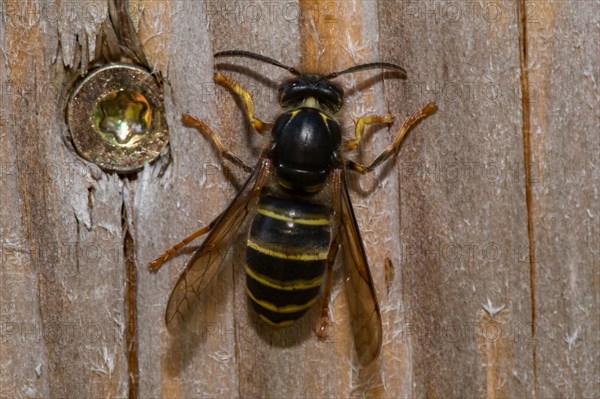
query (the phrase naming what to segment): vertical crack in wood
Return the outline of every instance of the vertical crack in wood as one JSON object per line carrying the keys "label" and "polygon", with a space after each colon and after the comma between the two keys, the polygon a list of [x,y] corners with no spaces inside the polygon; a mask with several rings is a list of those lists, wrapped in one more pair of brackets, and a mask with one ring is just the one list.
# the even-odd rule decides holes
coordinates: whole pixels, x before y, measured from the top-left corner
{"label": "vertical crack in wood", "polygon": [[80,223],[74,211],[74,215],[76,224],[76,241],[75,245],[76,245],[75,254],[76,270],[78,276],[80,272],[80,261],[79,252],[78,248],[80,248],[81,242],[81,238]]}
{"label": "vertical crack in wood", "polygon": [[124,236],[123,247],[126,271],[125,304],[126,332],[125,331],[126,347],[126,352],[128,368],[128,398],[133,399],[138,398],[139,384],[138,343],[137,334],[137,274],[135,258],[135,243],[129,231],[128,225],[126,205],[123,203],[122,212],[122,217]]}
{"label": "vertical crack in wood", "polygon": [[532,349],[534,381],[534,394],[537,399],[538,395],[537,361],[536,342],[536,313],[535,290],[535,240],[532,210],[531,159],[531,106],[529,92],[528,60],[527,43],[527,7],[526,0],[520,0],[518,10],[520,64],[521,72],[520,81],[521,85],[522,119],[522,128],[524,155],[525,183],[525,187],[527,214],[527,226],[529,246],[530,282],[531,309],[532,323],[531,329],[532,339]]}

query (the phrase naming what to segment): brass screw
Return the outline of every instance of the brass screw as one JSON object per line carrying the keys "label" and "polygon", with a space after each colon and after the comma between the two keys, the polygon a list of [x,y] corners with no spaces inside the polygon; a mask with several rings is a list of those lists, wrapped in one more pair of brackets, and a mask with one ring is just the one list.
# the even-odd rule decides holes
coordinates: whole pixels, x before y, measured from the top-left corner
{"label": "brass screw", "polygon": [[144,69],[128,64],[109,64],[93,71],[75,88],[70,97],[67,110],[67,121],[75,148],[82,157],[97,164],[104,170],[121,173],[133,172],[141,169],[145,163],[152,161],[167,151],[168,133],[161,90],[154,77]]}

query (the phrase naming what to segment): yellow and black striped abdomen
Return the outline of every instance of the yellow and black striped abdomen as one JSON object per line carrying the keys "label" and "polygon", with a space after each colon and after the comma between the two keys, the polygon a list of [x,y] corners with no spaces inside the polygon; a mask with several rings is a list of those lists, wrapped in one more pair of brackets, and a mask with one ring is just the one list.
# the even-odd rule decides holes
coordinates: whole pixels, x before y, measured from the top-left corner
{"label": "yellow and black striped abdomen", "polygon": [[297,200],[282,199],[270,196],[260,198],[255,218],[252,223],[247,244],[246,266],[247,282],[247,291],[253,306],[260,318],[270,324],[283,327],[292,323],[301,316],[316,302],[325,269],[331,235],[330,228],[330,208]]}

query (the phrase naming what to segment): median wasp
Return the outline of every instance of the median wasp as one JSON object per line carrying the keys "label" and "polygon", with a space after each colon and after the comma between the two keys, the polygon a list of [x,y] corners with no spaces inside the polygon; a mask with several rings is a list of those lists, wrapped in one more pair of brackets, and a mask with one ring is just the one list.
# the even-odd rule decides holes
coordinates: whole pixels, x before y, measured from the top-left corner
{"label": "median wasp", "polygon": [[366,125],[378,123],[392,124],[393,116],[372,114],[359,117],[355,124],[354,139],[343,142],[340,124],[334,117],[344,104],[344,91],[332,80],[341,75],[371,69],[388,70],[406,79],[406,71],[400,66],[383,61],[358,65],[325,75],[302,73],[271,58],[246,51],[233,50],[215,53],[215,57],[245,57],[285,69],[293,76],[279,87],[279,101],[282,111],[273,124],[263,122],[255,116],[252,96],[239,83],[219,72],[215,72],[215,81],[239,96],[251,125],[260,133],[271,132],[271,139],[253,167],[248,166],[235,154],[224,147],[217,134],[204,122],[184,113],[183,123],[199,130],[208,137],[223,157],[250,173],[240,191],[226,209],[210,223],[164,253],[149,265],[154,272],[176,252],[201,235],[209,233],[180,276],[169,298],[165,316],[166,325],[187,316],[193,305],[216,275],[237,232],[247,218],[251,219],[246,241],[246,289],[249,299],[259,318],[268,324],[277,327],[289,326],[317,302],[322,290],[321,317],[317,333],[322,338],[326,336],[329,323],[328,307],[332,286],[333,265],[339,248],[343,247],[349,306],[356,348],[361,364],[366,365],[378,357],[382,341],[381,316],[375,290],[346,182],[348,172],[369,173],[399,150],[402,139],[412,126],[436,110],[435,103],[429,103],[408,118],[397,133],[393,142],[367,166],[345,158],[345,153],[359,146]]}

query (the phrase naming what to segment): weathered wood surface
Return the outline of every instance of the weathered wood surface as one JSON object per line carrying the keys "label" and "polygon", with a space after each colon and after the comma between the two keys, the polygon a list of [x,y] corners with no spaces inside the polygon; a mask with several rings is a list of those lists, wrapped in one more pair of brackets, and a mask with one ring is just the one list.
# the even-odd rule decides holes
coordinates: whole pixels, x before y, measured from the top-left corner
{"label": "weathered wood surface", "polygon": [[[0,6],[0,235],[1,240],[0,281],[0,397],[215,397],[596,397],[600,391],[599,267],[599,59],[598,2],[414,2],[365,0],[334,2],[261,2],[131,1],[130,9],[149,62],[163,73],[172,158],[163,160],[128,178],[107,174],[80,159],[67,144],[63,107],[74,72],[93,57],[96,33],[107,16],[106,2],[3,2]],[[294,66],[327,71],[374,60],[397,61],[409,71],[409,81],[382,80],[376,71],[340,78],[350,91],[340,119],[349,133],[353,119],[368,112],[391,113],[397,117],[391,129],[373,128],[355,157],[365,163],[386,146],[405,117],[429,100],[436,100],[440,110],[409,134],[398,157],[372,175],[352,180],[353,198],[383,311],[384,347],[378,363],[362,371],[356,363],[340,274],[335,280],[332,309],[336,329],[324,343],[313,335],[316,311],[287,332],[274,332],[256,323],[246,301],[242,269],[243,245],[235,246],[222,272],[207,293],[187,331],[170,335],[162,319],[169,292],[189,257],[190,250],[172,260],[155,275],[148,272],[145,265],[167,247],[214,218],[234,195],[245,176],[228,165],[222,165],[214,149],[195,131],[181,126],[180,115],[186,111],[211,123],[228,145],[250,163],[265,142],[250,130],[233,96],[212,84],[213,51],[243,49],[262,53]],[[287,76],[283,70],[241,59],[242,68],[225,70],[253,92],[259,117],[272,121],[277,112],[276,84]],[[126,318],[126,255],[134,255],[137,272],[137,350],[133,353],[125,338],[132,322]],[[527,74],[529,96],[522,100],[522,74]],[[134,243],[126,248],[126,230]],[[383,267],[388,257],[394,268]]]}

